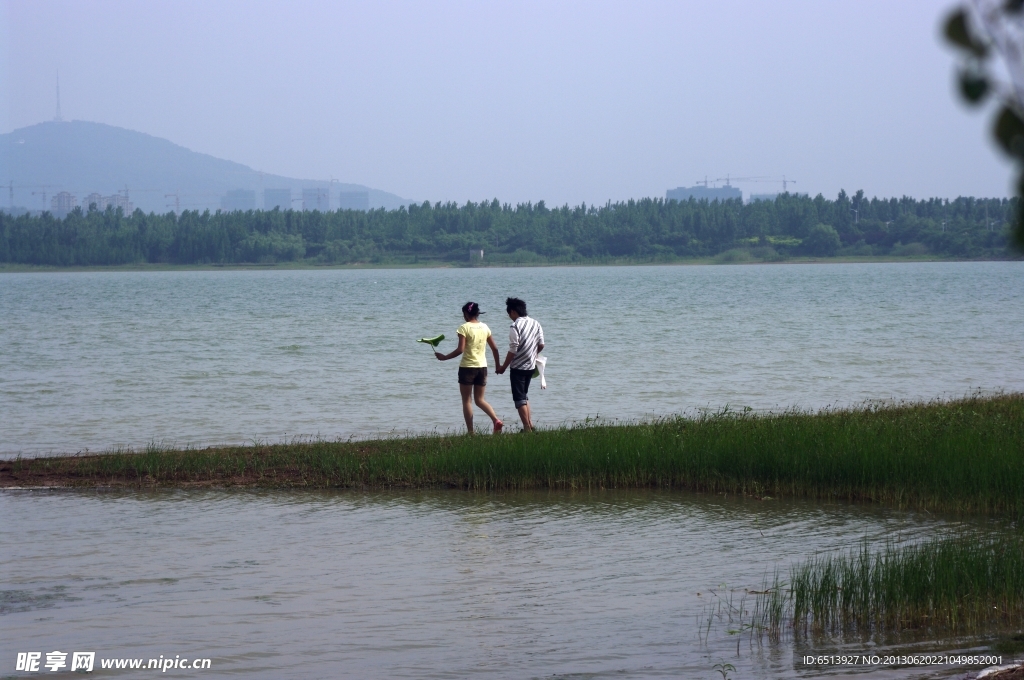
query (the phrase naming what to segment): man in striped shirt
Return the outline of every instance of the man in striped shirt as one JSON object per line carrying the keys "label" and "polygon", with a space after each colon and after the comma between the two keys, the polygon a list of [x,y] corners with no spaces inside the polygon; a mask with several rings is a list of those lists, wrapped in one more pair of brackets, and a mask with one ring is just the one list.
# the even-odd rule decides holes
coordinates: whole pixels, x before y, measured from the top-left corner
{"label": "man in striped shirt", "polygon": [[539,352],[544,349],[544,339],[542,327],[538,322],[528,316],[525,302],[518,298],[511,297],[506,299],[506,310],[512,322],[509,334],[509,350],[503,363],[496,368],[496,374],[502,374],[507,368],[510,372],[510,380],[514,404],[520,416],[524,431],[532,431],[533,427],[527,393]]}

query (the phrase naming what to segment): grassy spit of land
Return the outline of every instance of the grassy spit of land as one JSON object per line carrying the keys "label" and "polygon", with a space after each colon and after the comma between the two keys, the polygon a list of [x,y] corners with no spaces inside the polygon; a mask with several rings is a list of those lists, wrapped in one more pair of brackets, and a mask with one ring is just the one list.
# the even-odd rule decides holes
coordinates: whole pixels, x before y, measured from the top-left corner
{"label": "grassy spit of land", "polygon": [[291,488],[448,488],[488,490],[618,488],[673,488],[708,492],[878,502],[904,507],[1018,515],[1024,514],[1024,393],[921,404],[871,405],[856,409],[772,414],[728,413],[628,425],[571,427],[534,433],[496,436],[432,436],[352,442],[311,441],[302,443],[177,450],[151,447],[139,453],[128,450],[95,455],[13,459],[0,462],[0,486],[131,486],[241,486]]}
{"label": "grassy spit of land", "polygon": [[832,634],[854,632],[868,635],[874,631],[897,631],[913,628],[958,633],[973,633],[992,627],[1018,628],[1024,624],[1024,538],[1020,535],[985,535],[953,533],[920,543],[900,545],[890,542],[878,551],[872,550],[866,542],[849,553],[819,556],[791,568],[787,581],[777,572],[771,584],[759,593],[754,625],[777,638],[788,627],[799,633]]}
{"label": "grassy spit of land", "polygon": [[[1024,516],[1024,393],[921,404],[877,405],[856,409],[760,415],[730,412],[629,425],[572,427],[527,434],[477,437],[437,436],[357,442],[313,442],[188,450],[149,448],[143,452],[121,451],[100,455],[19,459],[0,462],[0,486],[133,487],[239,486],[289,488],[448,488],[494,490],[538,488],[573,489],[654,487],[766,496],[799,496],[830,500],[881,502],[903,507]],[[1024,624],[1024,539],[1020,535],[961,534],[912,545],[889,544],[879,552],[865,544],[851,553],[820,556],[793,567],[785,580],[778,574],[758,595],[750,628],[777,638],[783,631],[868,634],[917,628],[968,633]]]}

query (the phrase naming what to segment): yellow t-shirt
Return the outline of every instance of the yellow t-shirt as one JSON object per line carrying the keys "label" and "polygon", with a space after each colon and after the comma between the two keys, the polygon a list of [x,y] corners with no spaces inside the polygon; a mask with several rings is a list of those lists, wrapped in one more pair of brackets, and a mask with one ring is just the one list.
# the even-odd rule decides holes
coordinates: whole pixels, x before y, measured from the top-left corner
{"label": "yellow t-shirt", "polygon": [[487,364],[486,357],[487,339],[491,336],[491,332],[487,325],[481,322],[474,323],[466,322],[457,328],[457,334],[466,338],[466,344],[459,367],[486,368]]}

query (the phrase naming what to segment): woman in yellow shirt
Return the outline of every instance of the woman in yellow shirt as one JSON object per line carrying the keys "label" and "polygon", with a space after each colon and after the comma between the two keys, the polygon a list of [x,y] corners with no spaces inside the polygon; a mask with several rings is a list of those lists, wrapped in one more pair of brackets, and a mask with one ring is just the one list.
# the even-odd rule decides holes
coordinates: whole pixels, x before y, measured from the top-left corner
{"label": "woman in yellow shirt", "polygon": [[477,319],[481,313],[478,303],[470,301],[461,308],[465,322],[457,329],[458,347],[449,354],[445,355],[435,351],[435,356],[442,362],[462,355],[458,375],[464,417],[469,435],[474,433],[473,420],[473,401],[492,419],[495,434],[501,432],[503,423],[496,415],[493,409],[484,399],[487,374],[486,347],[490,347],[493,353],[496,366],[500,366],[499,351],[488,327]]}

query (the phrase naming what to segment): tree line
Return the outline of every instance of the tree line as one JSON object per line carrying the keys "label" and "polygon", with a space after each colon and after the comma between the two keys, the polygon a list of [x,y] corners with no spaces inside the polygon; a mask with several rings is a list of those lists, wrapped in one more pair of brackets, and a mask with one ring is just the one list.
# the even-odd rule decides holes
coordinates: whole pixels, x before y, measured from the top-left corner
{"label": "tree line", "polygon": [[550,208],[543,202],[511,205],[496,201],[423,204],[389,210],[186,212],[162,214],[78,208],[60,220],[49,214],[13,216],[0,212],[0,263],[63,266],[116,265],[138,263],[199,264],[263,263],[297,261],[326,264],[468,262],[484,250],[484,262],[535,262],[666,261],[688,258],[779,260],[795,256],[870,256],[926,254],[962,258],[998,258],[1014,255],[1007,243],[1019,199],[867,199],[861,191],[851,196],[842,190],[835,199],[783,193],[773,200],[753,202],[644,199],[593,206],[582,205]]}

